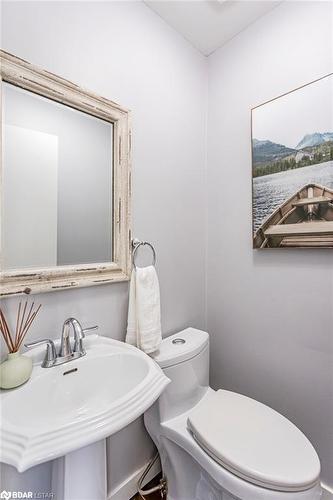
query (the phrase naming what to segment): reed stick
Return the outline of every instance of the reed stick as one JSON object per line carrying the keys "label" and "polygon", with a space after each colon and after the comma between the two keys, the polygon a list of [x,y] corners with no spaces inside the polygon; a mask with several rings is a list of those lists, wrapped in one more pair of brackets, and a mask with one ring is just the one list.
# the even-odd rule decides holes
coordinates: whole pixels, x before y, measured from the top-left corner
{"label": "reed stick", "polygon": [[3,332],[4,339],[9,350],[10,353],[14,348],[14,346],[11,337],[9,333],[9,329],[5,318],[1,310],[0,311],[0,327],[2,334]]}
{"label": "reed stick", "polygon": [[19,303],[16,318],[16,324],[15,329],[12,333],[8,324],[4,311],[0,308],[0,330],[3,337],[6,345],[10,354],[18,351],[22,344],[24,339],[41,308],[41,303],[34,311],[34,301],[28,308],[28,301],[25,301],[23,308],[21,302]]}
{"label": "reed stick", "polygon": [[15,342],[17,341],[18,335],[18,329],[20,316],[21,308],[21,303],[20,301],[18,309],[16,325],[15,336]]}

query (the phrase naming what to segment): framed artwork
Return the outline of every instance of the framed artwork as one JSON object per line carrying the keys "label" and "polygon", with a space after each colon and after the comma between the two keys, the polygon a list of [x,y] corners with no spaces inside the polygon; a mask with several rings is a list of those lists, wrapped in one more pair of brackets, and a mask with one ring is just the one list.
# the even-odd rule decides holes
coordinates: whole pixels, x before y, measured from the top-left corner
{"label": "framed artwork", "polygon": [[333,247],[333,73],[253,108],[251,112],[252,126],[252,162],[253,248],[322,248]]}

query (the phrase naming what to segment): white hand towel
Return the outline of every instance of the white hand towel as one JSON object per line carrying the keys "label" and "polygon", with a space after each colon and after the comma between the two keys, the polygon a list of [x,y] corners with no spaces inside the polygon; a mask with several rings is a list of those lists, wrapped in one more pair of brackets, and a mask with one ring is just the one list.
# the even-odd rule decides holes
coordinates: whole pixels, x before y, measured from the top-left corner
{"label": "white hand towel", "polygon": [[160,292],[158,279],[154,265],[149,267],[133,269],[130,284],[129,300],[128,319],[126,342],[131,344],[139,348],[148,354],[152,353],[158,349],[162,340],[160,306]]}

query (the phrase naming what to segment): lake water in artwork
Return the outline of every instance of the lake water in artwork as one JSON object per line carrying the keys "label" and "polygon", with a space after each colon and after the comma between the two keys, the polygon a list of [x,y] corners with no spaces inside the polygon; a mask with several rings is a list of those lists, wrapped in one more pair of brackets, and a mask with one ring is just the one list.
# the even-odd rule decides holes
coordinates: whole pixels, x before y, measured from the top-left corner
{"label": "lake water in artwork", "polygon": [[264,220],[280,205],[287,199],[295,193],[306,184],[311,183],[319,184],[333,189],[333,161],[322,163],[305,167],[254,178],[253,181],[253,206],[254,230],[257,230]]}

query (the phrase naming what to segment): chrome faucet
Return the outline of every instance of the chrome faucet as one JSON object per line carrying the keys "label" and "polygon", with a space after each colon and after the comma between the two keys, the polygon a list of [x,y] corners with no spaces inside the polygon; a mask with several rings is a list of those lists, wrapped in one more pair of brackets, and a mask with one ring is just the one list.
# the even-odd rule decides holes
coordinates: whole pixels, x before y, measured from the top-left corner
{"label": "chrome faucet", "polygon": [[[83,342],[82,340],[85,336],[85,334],[80,323],[77,319],[73,318],[68,318],[63,325],[59,355],[61,357],[71,356],[77,353],[81,355],[81,356],[85,355],[85,351],[83,347]],[[74,346],[72,351],[70,340],[70,330],[71,326],[73,328],[74,336]]]}
{"label": "chrome faucet", "polygon": [[[55,346],[53,341],[49,339],[41,339],[24,345],[28,348],[47,343],[47,348],[44,360],[41,365],[43,368],[47,368],[63,364],[83,356],[86,354],[83,344],[83,340],[86,332],[98,329],[98,326],[95,326],[83,329],[79,321],[74,318],[69,318],[64,321],[61,337],[59,353],[57,355]],[[71,326],[73,330],[74,342],[73,349],[70,340],[70,336]]]}

